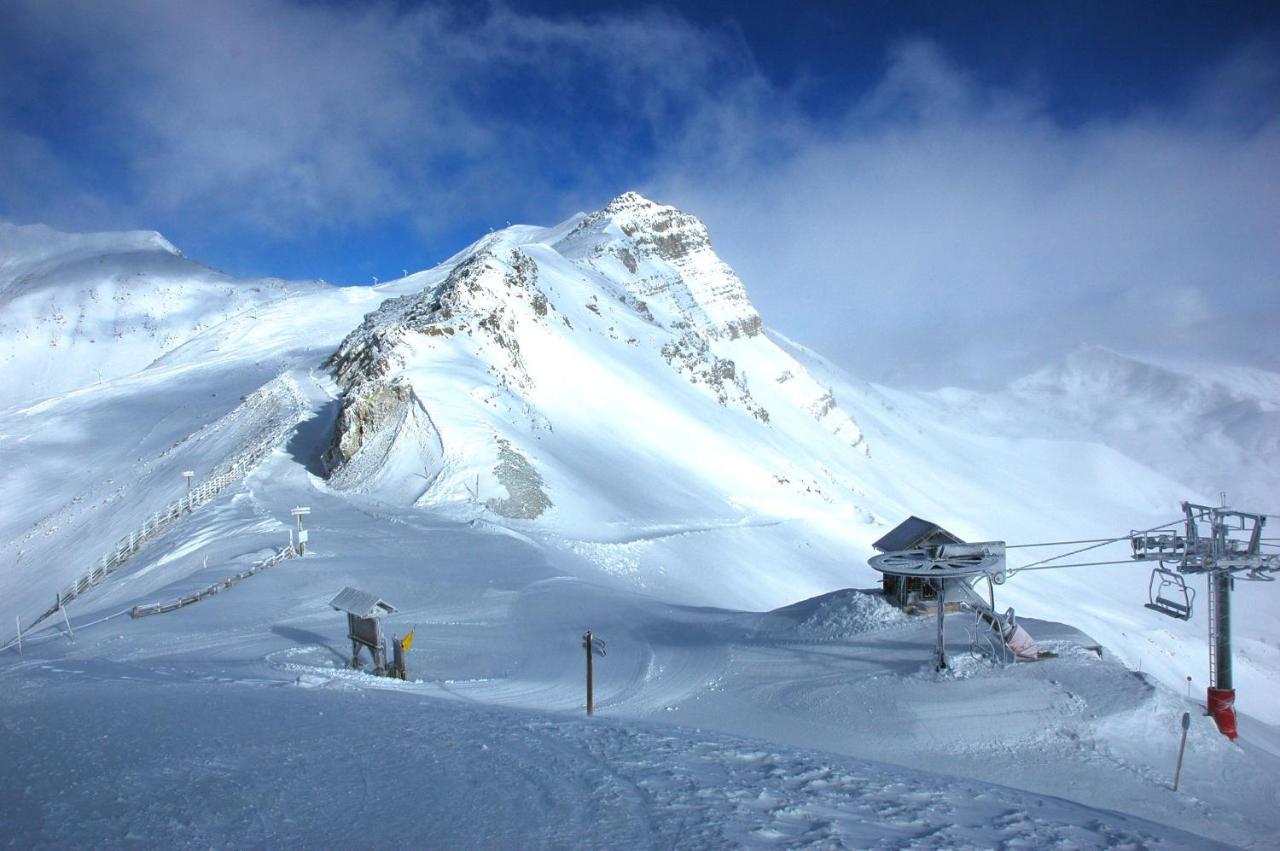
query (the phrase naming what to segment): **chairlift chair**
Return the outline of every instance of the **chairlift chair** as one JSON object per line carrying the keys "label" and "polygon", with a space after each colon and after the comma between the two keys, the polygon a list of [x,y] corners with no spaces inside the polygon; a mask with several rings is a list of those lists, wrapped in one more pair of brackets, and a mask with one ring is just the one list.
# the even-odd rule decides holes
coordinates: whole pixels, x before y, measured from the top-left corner
{"label": "chairlift chair", "polygon": [[1152,570],[1149,587],[1149,600],[1146,607],[1165,615],[1183,620],[1189,620],[1192,614],[1194,597],[1194,590],[1187,587],[1180,573],[1160,567]]}

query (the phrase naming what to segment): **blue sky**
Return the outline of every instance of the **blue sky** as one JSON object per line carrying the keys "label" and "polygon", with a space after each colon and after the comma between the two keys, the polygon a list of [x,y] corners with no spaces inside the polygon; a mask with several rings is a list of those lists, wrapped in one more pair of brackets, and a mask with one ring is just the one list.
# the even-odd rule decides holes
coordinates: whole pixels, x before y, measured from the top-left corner
{"label": "blue sky", "polygon": [[1277,353],[1266,330],[1279,317],[1280,12],[1274,3],[704,3],[695,5],[588,2],[477,4],[238,2],[8,2],[0,13],[0,218],[74,229],[155,228],[196,259],[233,273],[365,282],[432,265],[488,230],[511,221],[551,224],[633,187],[702,217],[771,325],[824,351],[862,375],[920,385],[1003,380],[1083,342],[1158,356],[1221,359],[1274,367]]}

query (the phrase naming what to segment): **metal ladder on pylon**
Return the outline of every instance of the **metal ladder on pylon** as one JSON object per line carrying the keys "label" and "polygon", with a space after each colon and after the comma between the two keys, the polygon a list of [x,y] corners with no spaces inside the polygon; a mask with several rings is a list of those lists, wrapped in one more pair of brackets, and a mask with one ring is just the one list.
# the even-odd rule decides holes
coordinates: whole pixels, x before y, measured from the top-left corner
{"label": "metal ladder on pylon", "polygon": [[1218,655],[1218,619],[1215,615],[1218,611],[1218,599],[1219,591],[1214,576],[1211,572],[1207,577],[1208,623],[1209,637],[1208,641],[1209,655],[1209,681],[1211,685],[1217,683],[1217,677],[1219,664]]}

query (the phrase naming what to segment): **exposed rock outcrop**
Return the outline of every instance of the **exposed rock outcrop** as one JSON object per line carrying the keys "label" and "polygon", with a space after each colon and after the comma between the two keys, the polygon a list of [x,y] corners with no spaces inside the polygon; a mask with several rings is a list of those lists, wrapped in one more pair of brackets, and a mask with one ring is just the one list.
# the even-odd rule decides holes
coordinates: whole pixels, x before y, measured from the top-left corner
{"label": "exposed rock outcrop", "polygon": [[498,462],[494,470],[497,481],[508,491],[508,497],[501,499],[490,499],[485,503],[489,509],[506,518],[528,520],[536,519],[552,506],[552,501],[546,493],[544,480],[525,456],[511,446],[510,441],[497,437],[498,451]]}
{"label": "exposed rock outcrop", "polygon": [[715,340],[758,336],[763,325],[736,273],[715,254],[706,226],[698,219],[669,206],[659,205],[632,191],[618,196],[603,209],[586,217],[555,246],[562,254],[576,258],[622,282],[629,294],[645,302],[664,325],[674,330],[692,329]]}

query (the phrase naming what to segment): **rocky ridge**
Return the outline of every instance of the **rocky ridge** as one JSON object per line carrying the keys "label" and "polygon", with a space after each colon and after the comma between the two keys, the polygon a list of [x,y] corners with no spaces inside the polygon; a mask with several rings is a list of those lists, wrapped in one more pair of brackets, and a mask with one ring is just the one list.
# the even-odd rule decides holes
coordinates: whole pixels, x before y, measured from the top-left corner
{"label": "rocky ridge", "polygon": [[757,336],[763,324],[737,274],[714,252],[706,226],[695,217],[668,206],[658,205],[634,192],[627,192],[610,202],[605,208],[586,217],[554,247],[562,254],[577,259],[623,285],[628,294],[646,303],[664,325],[676,331],[693,330],[711,339],[733,339]]}
{"label": "rocky ridge", "polygon": [[[563,379],[529,363],[526,350],[531,344],[540,350],[589,347],[602,337],[617,357],[637,365],[657,360],[720,406],[745,413],[765,428],[774,422],[768,405],[793,407],[850,446],[865,450],[865,442],[854,418],[839,408],[833,395],[761,334],[762,322],[737,275],[713,251],[705,225],[696,218],[628,192],[599,211],[548,230],[518,227],[491,235],[457,256],[440,283],[386,301],[345,338],[328,362],[344,392],[327,464],[335,476],[351,465],[377,434],[375,455],[385,455],[389,424],[404,422],[409,408],[428,409],[437,402],[415,395],[411,374],[435,357],[463,361],[481,369],[485,379],[471,390],[469,404],[479,401],[497,420],[492,437],[494,474],[520,469],[522,482],[537,481],[537,471],[503,433],[509,424],[528,430],[553,430],[554,420],[542,410],[540,384]],[[769,370],[753,376],[773,402],[758,397],[741,362],[744,358]],[[514,516],[524,517],[544,500],[540,497],[519,506]],[[578,354],[553,364],[555,370],[574,370]],[[636,351],[618,355],[619,346]],[[495,499],[489,507],[510,505]]]}

